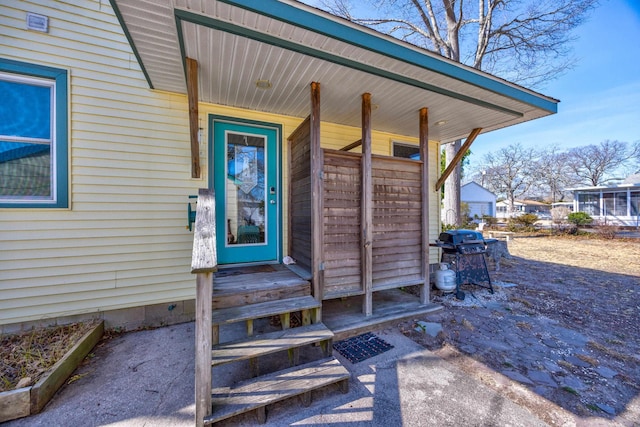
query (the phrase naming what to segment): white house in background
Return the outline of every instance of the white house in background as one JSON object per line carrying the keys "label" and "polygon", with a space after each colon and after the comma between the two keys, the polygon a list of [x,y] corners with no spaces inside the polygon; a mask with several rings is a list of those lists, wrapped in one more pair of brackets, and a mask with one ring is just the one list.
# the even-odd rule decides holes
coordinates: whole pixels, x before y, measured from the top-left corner
{"label": "white house in background", "polygon": [[496,214],[496,195],[479,184],[473,181],[466,184],[461,187],[461,201],[469,206],[469,216],[473,218],[477,217],[481,219],[484,215],[494,217]]}
{"label": "white house in background", "polygon": [[496,218],[500,218],[504,219],[527,213],[532,213],[538,215],[550,215],[551,204],[550,204],[532,200],[515,200],[513,212],[509,213],[509,204],[505,199],[496,203]]}
{"label": "white house in background", "polygon": [[597,221],[605,221],[610,224],[629,226],[640,226],[640,174],[635,174],[628,177],[620,184],[612,186],[600,186],[576,188],[571,189],[574,195],[574,212],[586,212]]}
{"label": "white house in background", "polygon": [[574,202],[572,201],[564,201],[562,202],[555,202],[551,204],[551,209],[556,208],[563,207],[569,209],[572,213],[574,210]]}

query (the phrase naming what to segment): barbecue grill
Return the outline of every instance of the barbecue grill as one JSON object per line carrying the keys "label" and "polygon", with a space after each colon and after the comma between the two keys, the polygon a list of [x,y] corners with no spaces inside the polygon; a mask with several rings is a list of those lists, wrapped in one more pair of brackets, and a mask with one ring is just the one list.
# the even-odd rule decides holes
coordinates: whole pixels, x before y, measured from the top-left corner
{"label": "barbecue grill", "polygon": [[456,297],[463,300],[465,293],[460,290],[460,286],[464,284],[470,284],[488,288],[492,294],[493,289],[489,275],[486,262],[484,255],[486,253],[487,243],[484,239],[482,233],[474,230],[451,230],[441,233],[435,244],[443,250],[442,261],[453,264],[456,275]]}

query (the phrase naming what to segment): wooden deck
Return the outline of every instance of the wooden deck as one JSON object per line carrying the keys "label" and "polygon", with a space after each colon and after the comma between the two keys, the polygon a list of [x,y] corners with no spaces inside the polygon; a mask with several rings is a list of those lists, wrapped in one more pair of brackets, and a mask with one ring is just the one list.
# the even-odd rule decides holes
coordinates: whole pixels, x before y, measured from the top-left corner
{"label": "wooden deck", "polygon": [[323,323],[334,333],[334,340],[340,340],[366,332],[396,324],[404,320],[410,319],[440,310],[442,306],[431,303],[424,305],[420,304],[419,297],[399,289],[391,289],[373,293],[373,315],[365,316],[362,312],[362,297],[360,296],[323,301],[322,312]]}
{"label": "wooden deck", "polygon": [[[434,304],[421,305],[419,297],[399,289],[390,289],[373,292],[373,312],[371,316],[364,316],[361,295],[322,301],[321,316],[322,321],[335,335],[335,339],[342,339],[379,328],[399,323],[400,321],[440,310],[441,306]],[[219,271],[216,275],[213,296],[213,309],[219,309],[225,307],[240,307],[247,305],[311,295],[311,288],[309,284],[284,265],[264,265],[262,266],[238,267]]]}

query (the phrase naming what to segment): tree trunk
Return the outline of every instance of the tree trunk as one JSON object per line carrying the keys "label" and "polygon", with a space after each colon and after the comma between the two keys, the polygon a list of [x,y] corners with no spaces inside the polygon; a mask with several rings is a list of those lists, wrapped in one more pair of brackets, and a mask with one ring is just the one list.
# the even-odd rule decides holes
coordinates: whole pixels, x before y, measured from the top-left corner
{"label": "tree trunk", "polygon": [[[461,202],[460,197],[460,192],[461,170],[460,163],[458,163],[454,170],[444,183],[444,215],[442,219],[442,223],[454,225],[458,227],[462,225],[461,211],[460,206]],[[447,144],[445,147],[445,153],[447,165],[448,166],[451,160],[459,150],[461,146],[461,140],[458,140],[453,143]]]}

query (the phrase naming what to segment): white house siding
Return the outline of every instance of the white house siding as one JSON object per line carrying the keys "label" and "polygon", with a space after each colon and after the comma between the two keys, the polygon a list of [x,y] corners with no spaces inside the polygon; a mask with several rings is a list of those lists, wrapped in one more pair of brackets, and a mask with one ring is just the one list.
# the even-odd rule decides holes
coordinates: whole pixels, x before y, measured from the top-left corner
{"label": "white house siding", "polygon": [[[70,209],[0,209],[0,326],[49,319],[193,299],[195,295],[195,281],[190,272],[192,234],[186,229],[188,196],[207,186],[207,115],[218,114],[283,124],[283,145],[302,119],[205,104],[200,106],[200,117],[204,132],[201,153],[202,179],[192,179],[187,97],[182,95],[150,90],[118,22],[108,2],[85,0],[81,2],[53,0],[23,1],[9,0],[0,3],[0,57],[28,63],[67,69],[69,74]],[[360,138],[360,130],[323,123],[321,140],[326,148],[339,148]],[[49,33],[26,31],[26,11],[49,16]],[[373,132],[374,153],[390,155],[392,140],[403,140],[396,135]],[[430,236],[439,233],[438,197],[432,192]],[[432,141],[429,148],[431,183],[437,180],[438,144]],[[437,262],[437,251],[432,251],[432,263]]]}
{"label": "white house siding", "polygon": [[[190,272],[192,236],[185,228],[187,196],[196,192],[206,181],[190,179],[190,153],[186,96],[150,91],[109,3],[104,1],[24,1],[8,0],[0,4],[0,39],[0,57],[69,70],[70,154],[71,209],[0,209],[0,324],[5,324],[194,298],[194,280]],[[49,33],[27,31],[25,21],[27,11],[49,16]]]}

